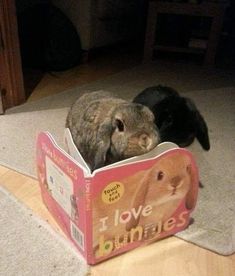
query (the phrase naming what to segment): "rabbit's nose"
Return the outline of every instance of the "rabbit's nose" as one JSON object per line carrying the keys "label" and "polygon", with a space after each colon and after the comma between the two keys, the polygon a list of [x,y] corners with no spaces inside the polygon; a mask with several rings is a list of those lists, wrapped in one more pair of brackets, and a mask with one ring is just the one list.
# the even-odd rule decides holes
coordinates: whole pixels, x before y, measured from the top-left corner
{"label": "rabbit's nose", "polygon": [[139,144],[141,148],[149,150],[147,149],[151,148],[152,143],[152,139],[150,139],[150,137],[146,134],[141,134],[139,138]]}
{"label": "rabbit's nose", "polygon": [[181,186],[181,177],[180,176],[176,176],[172,178],[171,181],[171,185],[173,188],[177,188],[177,187]]}

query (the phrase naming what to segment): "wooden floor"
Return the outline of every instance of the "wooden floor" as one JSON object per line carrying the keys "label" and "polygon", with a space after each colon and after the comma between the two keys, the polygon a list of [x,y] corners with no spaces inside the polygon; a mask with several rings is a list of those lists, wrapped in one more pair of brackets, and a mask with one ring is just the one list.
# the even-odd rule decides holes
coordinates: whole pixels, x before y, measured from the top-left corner
{"label": "wooden floor", "polygon": [[[91,268],[91,275],[98,275],[102,276],[109,275],[115,276],[130,275],[135,275],[182,276],[230,276],[235,275],[235,255],[224,257],[186,242],[174,237],[171,237],[142,248],[137,249],[102,263]],[[47,95],[60,92],[75,85],[80,85],[103,77],[117,72],[134,65],[138,63],[138,58],[128,55],[119,55],[106,59],[98,59],[88,64],[84,64],[74,69],[65,72],[59,73],[60,78],[56,78],[47,73],[35,89],[28,101],[32,101]],[[39,188],[37,180],[28,177],[6,168],[0,166],[0,184],[27,206],[37,215],[46,220],[57,231],[61,232],[55,221],[48,212],[41,200]]]}

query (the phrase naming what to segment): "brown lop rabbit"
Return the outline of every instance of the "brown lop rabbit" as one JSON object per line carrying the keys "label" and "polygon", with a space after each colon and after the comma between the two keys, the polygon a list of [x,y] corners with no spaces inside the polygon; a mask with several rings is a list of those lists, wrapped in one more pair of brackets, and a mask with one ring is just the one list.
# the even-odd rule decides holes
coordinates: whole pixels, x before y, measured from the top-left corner
{"label": "brown lop rabbit", "polygon": [[159,143],[160,139],[158,131],[154,123],[154,117],[151,111],[146,107],[140,104],[132,103],[116,97],[105,91],[97,91],[84,94],[73,104],[68,114],[66,122],[66,127],[70,129],[74,142],[80,152],[92,171],[103,166],[134,156],[143,154],[153,149]]}

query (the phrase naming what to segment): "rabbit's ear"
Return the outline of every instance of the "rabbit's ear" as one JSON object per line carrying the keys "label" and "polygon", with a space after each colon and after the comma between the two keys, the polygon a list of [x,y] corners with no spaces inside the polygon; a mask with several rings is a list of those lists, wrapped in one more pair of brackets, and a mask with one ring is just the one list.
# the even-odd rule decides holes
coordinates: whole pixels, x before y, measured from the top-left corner
{"label": "rabbit's ear", "polygon": [[188,210],[192,210],[195,207],[196,203],[198,190],[197,183],[195,183],[196,179],[196,176],[192,168],[191,164],[187,166],[187,172],[190,176],[190,182],[191,180],[190,187],[190,188],[186,196],[186,198],[185,205]]}
{"label": "rabbit's ear", "polygon": [[91,103],[87,108],[84,114],[83,115],[83,120],[88,122],[91,123],[96,123],[97,119],[100,115],[100,102],[96,101],[98,102]]}
{"label": "rabbit's ear", "polygon": [[97,146],[97,150],[94,157],[94,166],[93,170],[94,170],[103,166],[104,166],[107,160],[107,154],[110,148],[111,140],[111,136],[113,132],[113,129],[111,119],[106,119],[105,122],[103,122],[99,128],[97,135],[97,139],[98,143]]}
{"label": "rabbit's ear", "polygon": [[[142,207],[145,203],[145,200],[148,189],[148,173],[146,177],[146,173],[142,172],[140,172],[135,180],[140,182],[136,190],[136,192],[133,196],[133,201],[131,205],[132,208],[135,208],[136,211],[142,204]],[[137,226],[139,222],[140,216],[136,219],[132,216],[130,220],[127,224],[126,226],[126,230],[129,231]]]}
{"label": "rabbit's ear", "polygon": [[196,134],[195,132],[196,137],[203,148],[203,149],[208,150],[210,149],[210,145],[208,131],[207,125],[204,119],[193,102],[190,99],[186,98],[185,97],[188,108],[194,113],[195,117],[195,124]]}
{"label": "rabbit's ear", "polygon": [[204,119],[199,112],[197,112],[195,113],[196,117],[196,121],[195,119],[197,125],[196,126],[196,136],[198,140],[202,146],[205,150],[209,150],[210,149],[210,145],[208,131],[207,125]]}

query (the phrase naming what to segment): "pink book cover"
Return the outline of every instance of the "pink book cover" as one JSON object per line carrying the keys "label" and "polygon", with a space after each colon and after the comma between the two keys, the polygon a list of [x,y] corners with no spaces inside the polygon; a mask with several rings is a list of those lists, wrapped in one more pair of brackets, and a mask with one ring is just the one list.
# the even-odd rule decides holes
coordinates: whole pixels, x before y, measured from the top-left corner
{"label": "pink book cover", "polygon": [[85,162],[73,143],[70,131],[65,129],[65,141],[66,151],[57,145],[50,133],[44,132],[39,134],[37,142],[37,159],[38,177],[40,184],[43,201],[68,237],[82,254],[89,264],[95,264],[140,246],[148,244],[181,231],[188,226],[191,213],[196,205],[198,190],[198,171],[193,156],[188,150],[180,148],[175,144],[166,142],[159,145],[152,151],[141,156],[131,158],[99,169],[91,173]]}

